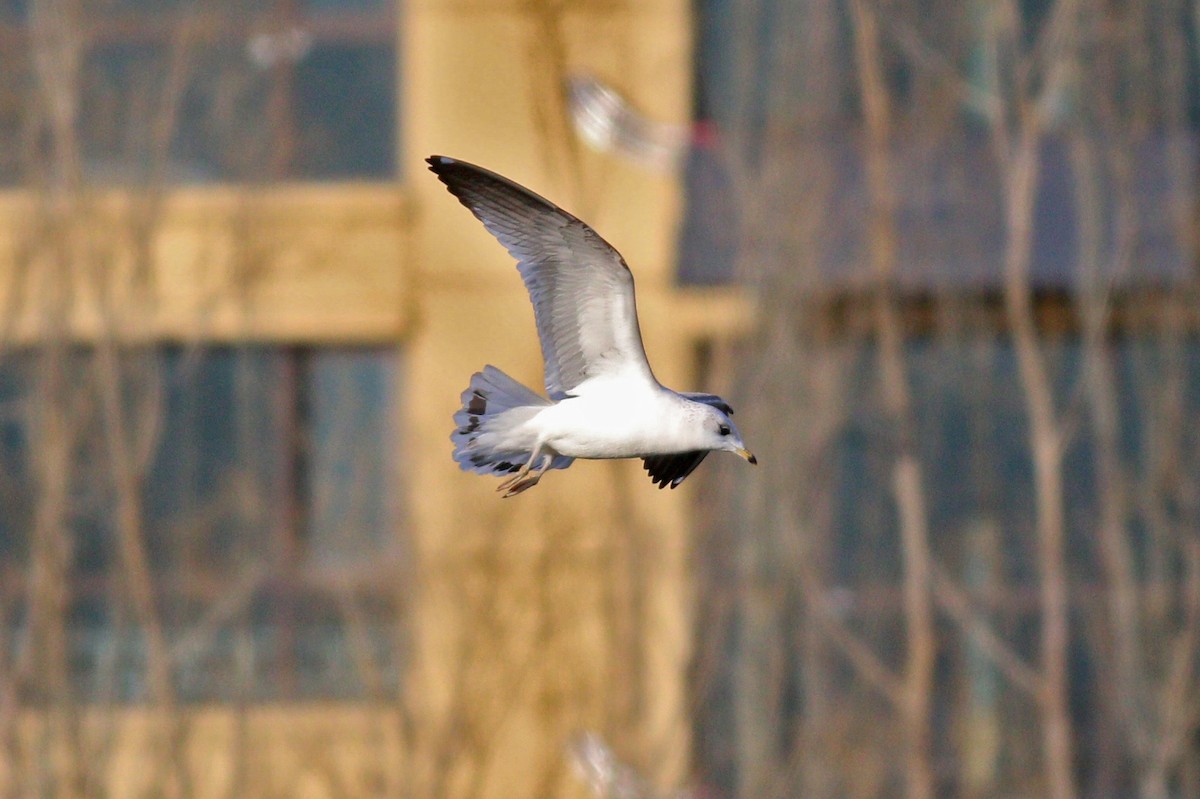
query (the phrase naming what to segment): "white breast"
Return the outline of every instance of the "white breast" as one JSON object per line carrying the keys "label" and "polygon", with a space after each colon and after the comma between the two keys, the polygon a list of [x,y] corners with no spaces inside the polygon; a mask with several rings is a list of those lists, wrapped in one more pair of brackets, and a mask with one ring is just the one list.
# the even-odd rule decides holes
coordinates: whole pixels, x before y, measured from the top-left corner
{"label": "white breast", "polygon": [[576,396],[564,400],[538,414],[536,421],[542,441],[558,453],[576,458],[624,458],[680,450],[682,438],[687,435],[689,416],[685,403],[675,394],[658,386],[632,389],[628,384],[597,383],[587,386]]}

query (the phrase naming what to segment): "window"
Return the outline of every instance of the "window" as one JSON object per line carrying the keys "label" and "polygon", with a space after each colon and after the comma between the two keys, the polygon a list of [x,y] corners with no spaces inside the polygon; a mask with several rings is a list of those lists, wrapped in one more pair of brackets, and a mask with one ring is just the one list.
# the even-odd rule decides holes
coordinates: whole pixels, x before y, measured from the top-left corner
{"label": "window", "polygon": [[[359,698],[398,687],[395,463],[398,353],[390,347],[324,346],[318,343],[145,345],[57,342],[0,346],[0,650],[11,640],[11,656],[0,656],[0,681],[14,675],[22,698],[42,702],[64,687],[81,701],[137,702],[152,697],[151,658],[169,657],[172,688],[181,701]],[[94,188],[396,179],[396,8],[392,0],[223,0],[215,3],[139,0],[84,1],[75,20],[51,16],[37,0],[0,0],[0,185],[36,194],[65,167],[60,132],[46,121],[47,93],[63,91],[79,103],[68,149],[77,154],[83,184]],[[56,65],[32,57],[34,43],[50,33],[77,36],[79,65],[59,84],[43,72],[69,66],[69,49],[38,48],[61,57]],[[137,572],[142,566],[151,588],[149,608],[137,597]],[[132,563],[124,540],[131,534],[141,545],[144,564]],[[55,662],[66,664],[63,678],[53,677]]]}
{"label": "window", "polygon": [[[86,175],[98,182],[138,182],[164,179],[175,182],[360,179],[390,177],[395,171],[396,24],[391,0],[236,0],[211,4],[130,0],[84,3],[76,19],[36,14],[37,3],[9,0],[0,6],[0,125],[6,155],[0,157],[0,179],[10,184],[24,182],[44,158],[46,141],[28,141],[28,121],[44,107],[43,91],[61,91],[78,97],[77,133]],[[47,90],[46,65],[31,57],[31,42],[53,33],[80,41],[78,70],[63,69],[66,81]]]}
{"label": "window", "polygon": [[[0,439],[0,489],[7,511],[0,523],[0,557],[5,565],[0,610],[18,651],[37,645],[39,614],[34,560],[53,557],[46,545],[61,545],[68,579],[66,633],[71,679],[80,699],[139,700],[146,696],[147,631],[129,617],[131,568],[122,555],[121,502],[132,498],[165,642],[177,663],[176,689],[183,700],[345,698],[397,687],[395,508],[389,502],[393,483],[393,355],[369,350],[332,352],[296,371],[293,355],[270,348],[153,349],[120,357],[126,441],[146,443],[143,453],[115,451],[109,437],[114,420],[101,399],[107,377],[100,353],[81,349],[62,356],[25,353],[0,362],[0,393],[5,411]],[[48,484],[43,458],[63,454],[67,472],[61,494]],[[134,497],[122,497],[121,457],[140,460]],[[60,530],[48,531],[38,520],[61,509]],[[65,429],[39,409],[50,403],[64,413]],[[71,384],[55,384],[46,374],[57,370],[75,376]],[[31,697],[44,694],[32,680]]]}

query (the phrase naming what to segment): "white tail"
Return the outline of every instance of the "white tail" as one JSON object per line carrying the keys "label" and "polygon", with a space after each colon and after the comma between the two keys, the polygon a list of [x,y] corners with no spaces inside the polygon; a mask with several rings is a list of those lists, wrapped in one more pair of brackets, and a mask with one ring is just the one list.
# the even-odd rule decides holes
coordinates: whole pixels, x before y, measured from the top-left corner
{"label": "white tail", "polygon": [[[455,446],[454,458],[463,470],[484,474],[502,475],[516,472],[527,463],[532,453],[501,448],[497,444],[497,432],[512,425],[523,422],[536,412],[553,404],[493,366],[488,365],[472,376],[469,386],[461,395],[462,407],[454,416],[456,428],[450,437]],[[548,468],[557,469],[565,468],[573,462],[572,458],[556,456]]]}

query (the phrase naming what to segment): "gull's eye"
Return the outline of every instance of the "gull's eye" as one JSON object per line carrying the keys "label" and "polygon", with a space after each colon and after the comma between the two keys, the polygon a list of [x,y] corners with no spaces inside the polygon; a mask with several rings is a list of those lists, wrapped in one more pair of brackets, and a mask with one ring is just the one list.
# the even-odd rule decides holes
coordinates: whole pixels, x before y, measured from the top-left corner
{"label": "gull's eye", "polygon": [[721,436],[725,436],[730,435],[731,431],[730,427],[723,424],[719,426],[718,431]]}

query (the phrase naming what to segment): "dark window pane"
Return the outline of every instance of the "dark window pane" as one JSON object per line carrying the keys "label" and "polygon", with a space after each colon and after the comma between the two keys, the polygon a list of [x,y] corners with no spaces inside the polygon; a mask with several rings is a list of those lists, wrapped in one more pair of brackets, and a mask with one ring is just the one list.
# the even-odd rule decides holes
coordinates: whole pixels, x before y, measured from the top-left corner
{"label": "dark window pane", "polygon": [[[122,510],[123,495],[103,400],[104,374],[113,366],[97,352],[83,348],[59,355],[28,353],[0,361],[0,525],[0,621],[10,642],[39,639],[29,626],[54,621],[31,606],[34,548],[53,540],[65,555],[65,634],[71,681],[82,701],[139,701],[148,698],[148,659],[153,648],[129,591],[130,574],[121,543],[131,530],[144,547],[153,595],[176,692],[185,701],[351,698],[397,690],[399,661],[396,645],[395,546],[393,392],[396,357],[394,350],[323,350],[259,347],[193,349],[149,348],[118,356],[127,439],[149,444],[134,502],[134,529]],[[44,458],[56,448],[49,435],[65,435],[67,486],[55,535],[39,538],[36,518],[46,510]],[[35,675],[21,685],[22,696],[33,701],[48,698],[50,686]],[[66,433],[40,416],[47,407],[68,410],[70,428]]]}
{"label": "dark window pane", "polygon": [[361,178],[390,176],[394,170],[395,135],[394,102],[396,92],[394,47],[377,46],[318,46],[297,65],[295,95],[299,134],[296,170],[297,176],[309,178]]}
{"label": "dark window pane", "polygon": [[387,8],[393,0],[302,0],[302,4],[305,9],[315,13],[334,13],[346,10],[377,10]]}
{"label": "dark window pane", "polygon": [[[393,0],[322,0],[298,6],[266,0],[242,0],[199,7],[183,0],[109,0],[84,19],[77,133],[86,177],[100,183],[184,182],[391,178],[395,171],[397,75]],[[12,183],[48,172],[54,158],[30,60],[27,9],[17,0],[0,0],[0,182]]]}
{"label": "dark window pane", "polygon": [[230,180],[236,181],[266,179],[272,146],[273,133],[266,111],[269,100],[270,87],[267,74],[250,63],[243,43],[236,41],[209,45],[196,54],[178,109],[178,122],[173,126],[172,161],[185,181]]}

